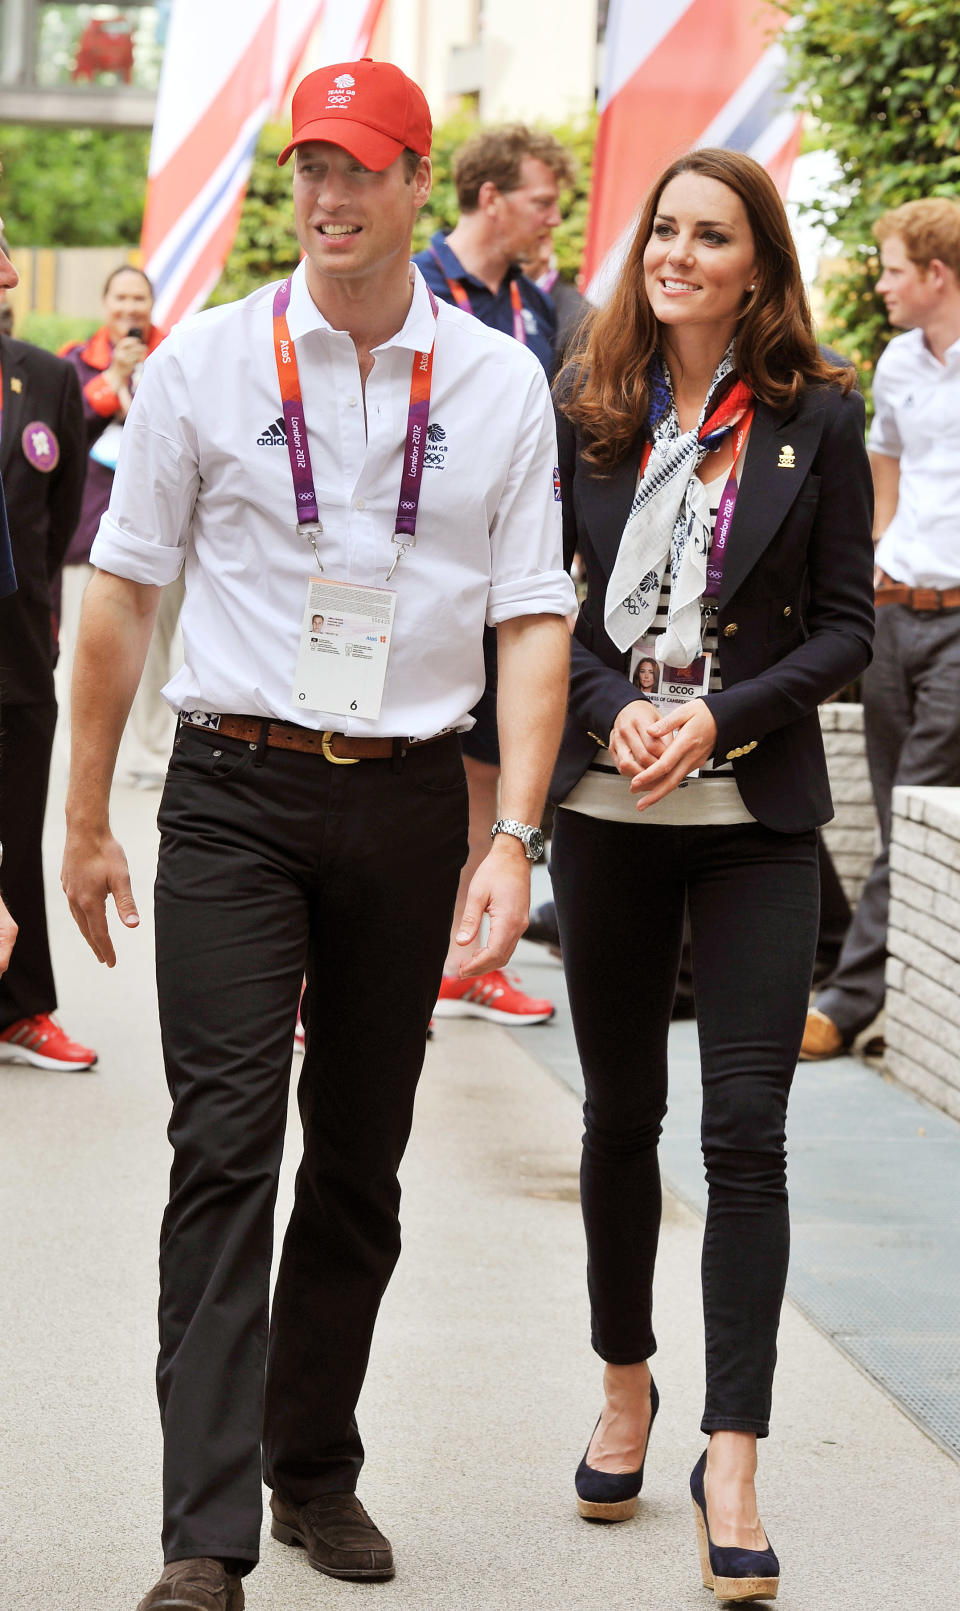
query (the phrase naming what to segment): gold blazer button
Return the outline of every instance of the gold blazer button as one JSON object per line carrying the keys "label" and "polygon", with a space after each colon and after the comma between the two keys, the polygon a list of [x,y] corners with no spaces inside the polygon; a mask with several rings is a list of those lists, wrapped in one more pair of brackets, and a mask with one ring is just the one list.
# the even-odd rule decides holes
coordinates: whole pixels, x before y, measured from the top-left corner
{"label": "gold blazer button", "polygon": [[723,635],[727,638],[732,638],[738,633],[738,624],[735,622],[729,622],[723,629]]}
{"label": "gold blazer button", "polygon": [[792,607],[788,605],[784,607],[782,614],[786,619],[792,615]]}

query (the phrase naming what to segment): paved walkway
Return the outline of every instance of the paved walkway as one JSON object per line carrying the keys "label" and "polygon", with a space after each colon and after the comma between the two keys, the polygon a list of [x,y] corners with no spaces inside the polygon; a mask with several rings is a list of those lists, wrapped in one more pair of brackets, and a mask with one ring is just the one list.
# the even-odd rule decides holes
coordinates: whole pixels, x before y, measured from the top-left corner
{"label": "paved walkway", "polygon": [[[394,1583],[378,1587],[337,1584],[310,1572],[302,1556],[265,1539],[263,1564],[247,1586],[250,1611],[381,1604],[388,1611],[685,1611],[713,1604],[699,1584],[686,1476],[701,1447],[702,1341],[698,1294],[699,1218],[677,1196],[667,1195],[657,1286],[661,1412],[653,1437],[645,1498],[637,1521],[604,1530],[579,1521],[572,1505],[572,1474],[598,1410],[598,1366],[587,1348],[576,1174],[580,1114],[568,1088],[538,1061],[537,1042],[483,1024],[442,1023],[430,1050],[404,1175],[404,1255],[384,1307],[360,1414],[369,1454],[360,1493],[392,1537],[400,1566]],[[152,1386],[157,1231],[169,1158],[163,1133],[166,1109],[153,996],[149,926],[120,937],[121,962],[114,974],[98,968],[73,932],[52,878],[51,901],[63,1023],[102,1050],[96,1074],[52,1075],[1,1064],[0,1241],[0,1429],[2,1433],[0,1604],[2,1611],[131,1611],[158,1568],[159,1439]],[[779,1604],[786,1611],[926,1611],[953,1603],[960,1468],[790,1303],[782,1323],[774,1434],[762,1452],[762,1512],[785,1569]],[[149,906],[155,797],[118,790],[115,816],[146,916]],[[288,1206],[298,1143],[291,1129],[280,1212]],[[57,866],[59,800],[53,800],[49,837],[51,870]]]}

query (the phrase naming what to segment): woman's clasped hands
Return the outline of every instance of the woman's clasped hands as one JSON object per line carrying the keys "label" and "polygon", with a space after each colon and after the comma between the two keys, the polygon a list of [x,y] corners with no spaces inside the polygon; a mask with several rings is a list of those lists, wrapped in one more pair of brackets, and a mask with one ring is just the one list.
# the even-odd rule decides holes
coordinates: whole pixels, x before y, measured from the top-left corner
{"label": "woman's clasped hands", "polygon": [[717,735],[716,722],[703,699],[693,699],[662,716],[648,700],[632,701],[619,712],[610,734],[609,751],[621,774],[631,779],[630,793],[643,795],[636,808],[640,813],[666,796],[714,754]]}

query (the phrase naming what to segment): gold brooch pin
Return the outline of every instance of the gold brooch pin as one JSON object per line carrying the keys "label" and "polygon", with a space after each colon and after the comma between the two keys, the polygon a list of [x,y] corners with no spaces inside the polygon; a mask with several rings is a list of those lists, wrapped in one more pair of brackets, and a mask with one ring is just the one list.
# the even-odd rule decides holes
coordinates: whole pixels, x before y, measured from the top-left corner
{"label": "gold brooch pin", "polygon": [[778,468],[795,468],[796,458],[794,450],[789,444],[781,448],[778,460]]}
{"label": "gold brooch pin", "polygon": [[22,392],[22,381],[17,377],[12,377],[10,383],[11,391],[18,394]]}

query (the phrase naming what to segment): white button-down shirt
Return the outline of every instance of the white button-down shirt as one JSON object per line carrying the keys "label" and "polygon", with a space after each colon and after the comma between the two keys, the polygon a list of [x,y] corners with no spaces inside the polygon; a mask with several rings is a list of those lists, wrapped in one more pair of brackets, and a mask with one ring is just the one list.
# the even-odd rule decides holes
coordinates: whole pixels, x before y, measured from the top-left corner
{"label": "white button-down shirt", "polygon": [[323,535],[317,540],[326,579],[382,587],[391,564],[414,353],[436,347],[416,545],[405,554],[389,585],[398,595],[381,716],[368,720],[294,707],[291,698],[307,583],[319,574],[311,547],[299,533],[273,345],[272,308],[275,286],[181,322],[149,361],[126,423],[113,493],[90,556],[96,567],[139,582],[164,585],[186,565],[182,624],[185,664],[163,691],[172,707],[273,717],[317,728],[376,735],[424,737],[450,727],[465,729],[484,684],[481,628],[531,613],[566,614],[576,607],[572,584],[563,569],[554,416],[542,366],[522,345],[441,303],[436,327],[425,284],[417,271],[411,308],[400,332],[378,348],[366,386],[366,419],[356,350],[349,334],[332,330],[311,300],[302,266],[294,273],[287,322],[295,344]]}
{"label": "white button-down shirt", "polygon": [[877,547],[877,564],[892,578],[907,585],[946,588],[960,584],[960,340],[948,349],[942,364],[930,351],[919,328],[893,338],[878,362],[873,389],[875,413],[869,436],[870,451],[899,460],[899,486],[896,513]]}

